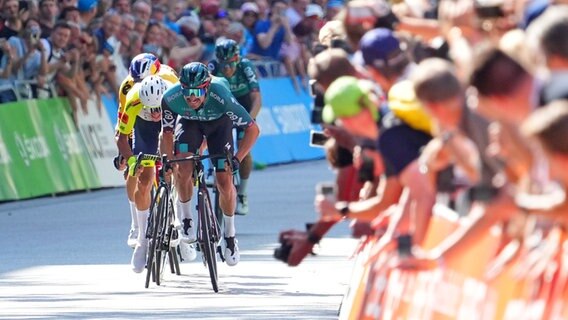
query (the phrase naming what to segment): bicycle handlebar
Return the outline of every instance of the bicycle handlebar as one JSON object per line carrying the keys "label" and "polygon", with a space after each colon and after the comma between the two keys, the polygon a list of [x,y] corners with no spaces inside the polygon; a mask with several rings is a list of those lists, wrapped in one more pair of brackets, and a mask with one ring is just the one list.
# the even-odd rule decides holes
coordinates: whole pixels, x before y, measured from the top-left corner
{"label": "bicycle handlebar", "polygon": [[229,167],[233,170],[232,163],[231,158],[232,160],[233,155],[231,151],[229,145],[224,147],[225,154],[201,155],[195,154],[197,155],[192,155],[182,158],[173,159],[169,160],[167,159],[167,155],[162,155],[161,160],[163,165],[162,168],[163,173],[160,175],[164,178],[165,173],[169,168],[169,164],[188,161],[194,161],[196,162],[208,159],[215,158],[221,158],[225,157]]}

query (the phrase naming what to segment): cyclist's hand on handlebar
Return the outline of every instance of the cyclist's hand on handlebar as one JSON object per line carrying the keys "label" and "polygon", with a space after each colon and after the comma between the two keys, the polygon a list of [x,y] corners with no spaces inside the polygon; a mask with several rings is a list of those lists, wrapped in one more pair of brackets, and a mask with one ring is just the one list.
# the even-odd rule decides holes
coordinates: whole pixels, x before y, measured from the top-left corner
{"label": "cyclist's hand on handlebar", "polygon": [[238,158],[235,156],[233,156],[231,160],[232,173],[233,175],[237,175],[239,171],[240,166],[240,162]]}
{"label": "cyclist's hand on handlebar", "polygon": [[138,177],[142,172],[143,170],[143,166],[140,165],[136,168],[137,157],[133,155],[134,156],[129,157],[128,161],[126,162],[128,163],[129,175],[132,176]]}

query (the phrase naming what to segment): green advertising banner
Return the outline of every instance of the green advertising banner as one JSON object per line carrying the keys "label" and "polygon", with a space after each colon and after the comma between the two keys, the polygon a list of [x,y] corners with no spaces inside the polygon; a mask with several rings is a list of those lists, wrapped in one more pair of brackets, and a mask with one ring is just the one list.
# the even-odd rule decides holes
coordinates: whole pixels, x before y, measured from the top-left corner
{"label": "green advertising banner", "polygon": [[71,191],[82,190],[100,187],[99,181],[82,139],[68,113],[68,100],[57,98],[42,100],[30,100],[0,105],[0,175],[3,181],[0,185],[0,200],[14,200]]}

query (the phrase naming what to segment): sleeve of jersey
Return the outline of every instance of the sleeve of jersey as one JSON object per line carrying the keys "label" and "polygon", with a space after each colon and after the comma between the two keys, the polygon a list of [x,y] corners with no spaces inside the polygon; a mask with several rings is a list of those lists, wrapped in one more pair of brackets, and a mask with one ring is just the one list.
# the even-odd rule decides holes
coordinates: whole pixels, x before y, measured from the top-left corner
{"label": "sleeve of jersey", "polygon": [[179,80],[177,74],[174,69],[168,66],[163,65],[160,69],[159,76],[163,79],[173,84],[175,84],[179,82]]}
{"label": "sleeve of jersey", "polygon": [[119,115],[119,120],[117,125],[119,133],[127,135],[131,133],[133,129],[137,117],[139,113],[142,108],[142,105],[138,98],[134,101],[127,101],[124,112]]}
{"label": "sleeve of jersey", "polygon": [[230,99],[227,99],[226,114],[233,122],[233,126],[241,128],[246,128],[252,125],[254,121],[250,115],[246,110],[236,99],[230,92],[229,90],[226,90],[226,95]]}
{"label": "sleeve of jersey", "polygon": [[122,82],[119,89],[119,95],[118,93],[119,99],[119,108],[118,110],[119,114],[124,112],[125,107],[128,93],[132,87],[132,84],[129,78],[130,77],[126,77]]}
{"label": "sleeve of jersey", "polygon": [[175,127],[175,123],[177,115],[175,112],[173,112],[166,101],[166,99],[162,99],[162,104],[161,102],[162,110],[162,130],[165,132],[173,132]]}
{"label": "sleeve of jersey", "polygon": [[241,62],[243,65],[243,70],[245,74],[248,84],[250,90],[253,91],[259,91],[260,89],[259,83],[258,79],[259,79],[255,68],[251,61],[247,59],[242,59]]}

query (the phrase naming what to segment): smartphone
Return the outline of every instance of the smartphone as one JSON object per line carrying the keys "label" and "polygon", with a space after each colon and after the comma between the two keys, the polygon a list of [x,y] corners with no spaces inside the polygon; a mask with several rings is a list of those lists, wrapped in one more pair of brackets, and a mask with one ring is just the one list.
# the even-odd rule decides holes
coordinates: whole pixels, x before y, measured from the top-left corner
{"label": "smartphone", "polygon": [[409,234],[402,234],[396,238],[397,244],[397,251],[399,256],[403,257],[407,257],[412,255],[412,236]]}
{"label": "smartphone", "polygon": [[316,194],[326,196],[324,197],[334,199],[336,195],[336,184],[333,182],[321,182],[316,185]]}
{"label": "smartphone", "polygon": [[323,148],[323,147],[330,137],[326,136],[323,132],[312,130],[310,132],[310,141],[309,145],[312,147],[316,147]]}
{"label": "smartphone", "polygon": [[500,5],[493,5],[491,6],[475,6],[475,11],[477,15],[480,19],[493,19],[503,17],[505,15]]}
{"label": "smartphone", "polygon": [[312,79],[310,79],[309,82],[309,92],[310,96],[315,98],[316,97],[316,93],[315,86],[317,82],[316,80]]}

